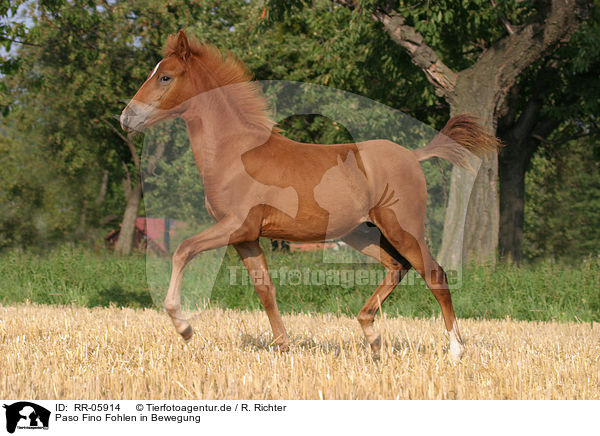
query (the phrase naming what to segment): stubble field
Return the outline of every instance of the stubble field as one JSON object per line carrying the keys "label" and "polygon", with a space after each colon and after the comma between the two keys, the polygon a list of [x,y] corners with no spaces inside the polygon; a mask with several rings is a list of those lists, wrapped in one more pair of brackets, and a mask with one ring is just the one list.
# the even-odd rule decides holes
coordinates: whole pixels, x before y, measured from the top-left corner
{"label": "stubble field", "polygon": [[383,334],[383,348],[380,358],[375,360],[366,346],[357,320],[341,315],[283,315],[291,340],[291,351],[282,355],[270,348],[272,337],[265,312],[207,309],[194,314],[192,322],[196,334],[187,345],[177,336],[166,314],[153,309],[88,308],[20,304],[0,307],[0,397],[7,399],[373,399],[600,399],[600,323],[531,322],[507,320],[461,320],[460,324],[467,349],[464,358],[456,365],[446,355],[447,342],[441,318],[422,319],[379,317],[375,325]]}

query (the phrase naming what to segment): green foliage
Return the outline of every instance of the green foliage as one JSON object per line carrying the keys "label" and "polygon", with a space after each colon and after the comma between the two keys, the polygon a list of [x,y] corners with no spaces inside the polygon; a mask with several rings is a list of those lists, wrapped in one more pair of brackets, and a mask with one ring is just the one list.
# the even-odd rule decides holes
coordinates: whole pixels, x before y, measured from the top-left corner
{"label": "green foliage", "polygon": [[[505,1],[491,2],[487,0],[444,0],[432,2],[413,1],[406,1],[400,0],[396,9],[416,31],[422,34],[429,46],[433,48],[447,65],[457,71],[467,68],[475,62],[480,54],[506,33],[502,20],[506,20],[514,26],[523,25],[536,11],[532,1]],[[368,0],[364,2],[371,7],[383,6],[388,2]]]}
{"label": "green foliage", "polygon": [[[31,151],[20,147],[17,152],[12,150],[15,144],[12,138],[0,135],[0,165],[3,169],[0,173],[0,184],[4,187],[0,192],[0,203],[3,207],[0,211],[0,248],[16,244],[27,244],[36,238],[39,230],[36,225],[36,210],[40,208],[43,201],[44,182],[47,178],[38,162],[31,159]],[[35,179],[25,177],[32,172],[38,173]]]}
{"label": "green foliage", "polygon": [[[327,0],[307,0],[248,2],[244,0],[196,1],[129,0],[102,2],[85,0],[5,1],[0,6],[0,18],[12,17],[20,7],[28,21],[0,20],[0,44],[16,53],[14,57],[0,60],[0,161],[3,169],[0,175],[0,248],[63,238],[81,229],[103,227],[107,216],[120,216],[125,204],[122,183],[129,172],[133,178],[139,175],[115,118],[161,57],[161,49],[168,35],[182,28],[203,40],[232,50],[245,61],[258,80],[285,80],[306,82],[340,88],[396,108],[440,129],[448,117],[448,107],[436,95],[422,72],[414,66],[406,52],[392,41],[371,14],[378,8],[390,6],[403,15],[425,38],[447,65],[457,70],[466,68],[507,31],[504,21],[517,28],[541,11],[542,2],[522,1],[385,1],[332,2]],[[521,99],[514,108],[518,114],[530,95],[549,101],[542,115],[570,123],[559,128],[566,136],[583,133],[597,122],[600,90],[598,79],[600,3],[595,1],[590,16],[569,44],[564,44],[552,58],[529,69],[520,83]],[[177,137],[147,183],[156,197],[147,199],[147,207],[178,217],[206,222],[202,191],[186,139]],[[550,195],[542,195],[553,183],[558,161],[549,147],[546,164],[536,164],[529,175],[534,187],[528,198],[529,215],[527,229],[531,257],[575,253],[575,248],[559,249],[558,242],[550,242],[554,231],[533,224],[568,220],[569,216],[549,207]],[[305,142],[332,143],[352,140],[345,125],[315,114],[291,117],[281,123],[287,136]],[[560,209],[572,214],[582,209],[582,231],[570,234],[572,245],[594,251],[596,234],[584,224],[595,222],[586,212],[595,209],[597,187],[591,178],[556,186],[556,192],[572,183],[586,187],[586,196],[565,193]],[[442,203],[449,184],[448,167],[431,161],[423,165],[429,185],[428,241],[436,247],[444,216]],[[565,164],[565,170],[596,175],[592,164],[598,161],[597,153]],[[105,199],[97,202],[105,169],[110,172]],[[140,154],[143,141],[140,137],[135,144]],[[561,181],[573,177],[562,173]],[[157,199],[168,199],[163,205]]]}
{"label": "green foliage", "polygon": [[527,200],[525,210],[525,234],[524,251],[526,256],[533,259],[543,257],[563,258],[573,261],[589,255],[597,257],[600,253],[600,160],[600,149],[597,138],[587,138],[583,140],[574,140],[569,142],[567,147],[558,147],[551,153],[539,153],[533,160],[532,169],[527,176],[526,190]]}
{"label": "green foliage", "polygon": [[15,245],[24,246],[47,243],[71,239],[73,230],[80,220],[81,214],[79,199],[87,192],[86,187],[77,187],[77,179],[58,173],[56,168],[62,164],[57,158],[40,150],[37,145],[42,139],[33,131],[18,131],[13,125],[19,122],[19,114],[13,111],[4,121],[9,124],[0,129],[0,187],[0,249]]}
{"label": "green foliage", "polygon": [[[255,45],[242,56],[258,79],[302,81],[329,86],[362,95],[392,107],[410,112],[423,121],[433,114],[423,111],[423,106],[429,105],[437,99],[422,73],[410,63],[410,59],[405,51],[389,40],[378,24],[369,14],[359,13],[341,5],[324,0],[312,2],[266,2],[265,6],[257,6],[255,14],[257,25],[253,27],[251,19],[249,31],[254,30],[256,35]],[[259,18],[263,10],[266,14],[264,18]]]}
{"label": "green foliage", "polygon": [[207,223],[213,222],[206,209],[203,183],[190,146],[183,120],[179,120],[165,122],[152,128],[145,134],[144,147],[142,155],[142,167],[147,169],[147,161],[152,158],[159,146],[165,146],[165,152],[155,168],[143,173],[145,210],[148,217],[166,217],[192,224]]}
{"label": "green foliage", "polygon": [[522,111],[528,101],[534,99],[543,103],[542,117],[558,121],[559,143],[561,137],[567,137],[582,133],[586,129],[599,129],[595,125],[597,115],[600,111],[600,83],[597,79],[597,72],[600,67],[600,49],[597,42],[600,37],[600,2],[596,1],[590,11],[590,17],[581,24],[568,43],[560,46],[552,55],[541,59],[529,67],[520,77],[512,95],[508,112],[516,115]]}
{"label": "green foliage", "polygon": [[[480,54],[507,32],[502,20],[509,22],[516,28],[526,22],[538,12],[534,1],[511,1],[493,2],[486,0],[444,0],[432,2],[417,1],[360,0],[356,2],[340,2],[295,0],[283,2],[268,0],[264,4],[265,25],[285,26],[292,22],[295,27],[291,30],[299,28],[308,34],[307,22],[299,20],[316,12],[321,23],[326,20],[327,14],[349,15],[353,27],[347,27],[347,32],[337,32],[335,37],[346,44],[337,47],[353,53],[353,45],[346,42],[365,43],[367,34],[362,34],[356,30],[369,28],[378,39],[382,37],[382,43],[387,45],[385,52],[377,53],[389,62],[393,62],[399,55],[408,65],[409,59],[405,53],[392,51],[395,45],[384,33],[380,24],[374,23],[371,14],[379,10],[394,10],[406,19],[406,24],[410,25],[425,38],[426,43],[436,51],[447,65],[456,70],[461,70],[473,64]],[[330,21],[326,26],[320,26],[316,33],[324,29],[335,30]],[[341,3],[356,4],[352,8]],[[415,75],[423,74],[419,71],[415,71]],[[324,44],[328,43],[326,38]]]}
{"label": "green foliage", "polygon": [[[24,0],[13,0],[10,2],[4,2],[0,3],[0,18],[5,18],[4,20],[0,20],[0,45],[7,53],[11,48],[14,41],[19,41],[26,32],[26,28],[25,23],[13,20]],[[1,74],[5,72],[0,69]]]}
{"label": "green foliage", "polygon": [[[37,204],[34,198],[20,196],[23,207],[14,208],[0,216],[0,225],[15,236],[3,236],[4,244],[27,244],[44,240],[44,232],[33,232],[32,215],[56,215],[55,219],[64,235],[71,235],[78,229],[83,232],[90,226],[96,228],[108,221],[106,217],[118,217],[124,209],[125,199],[122,181],[129,177],[135,179],[140,174],[118,124],[118,115],[161,57],[161,49],[168,35],[186,26],[202,29],[205,39],[219,40],[230,32],[231,20],[239,18],[240,9],[248,4],[242,1],[222,1],[217,7],[210,2],[191,3],[181,0],[166,4],[156,0],[132,0],[116,2],[72,1],[59,0],[50,2],[28,2],[21,6],[29,25],[13,22],[10,28],[1,28],[5,38],[16,33],[26,44],[17,46],[16,56],[2,61],[0,81],[0,106],[5,116],[0,121],[7,136],[14,138],[4,152],[5,159],[16,161],[25,153],[38,159],[20,177],[28,187],[36,187]],[[35,166],[40,166],[54,183],[46,185],[36,178]],[[99,201],[104,170],[110,172],[104,201]],[[15,168],[9,166],[5,178],[13,179]],[[8,193],[2,192],[3,201],[12,201]],[[138,139],[135,143],[139,155],[142,141]],[[221,17],[218,24],[213,22],[215,13]],[[0,9],[0,16],[8,14],[7,9]]]}
{"label": "green foliage", "polygon": [[578,131],[582,125],[591,125],[598,130],[596,118],[600,111],[600,84],[597,78],[600,65],[600,48],[598,42],[600,35],[600,2],[596,1],[590,11],[590,17],[584,21],[569,43],[559,48],[555,56],[550,62],[549,74],[544,84],[544,93],[549,95],[547,99],[550,103],[546,109],[547,114],[556,119],[574,121],[579,125],[571,126],[571,131]]}

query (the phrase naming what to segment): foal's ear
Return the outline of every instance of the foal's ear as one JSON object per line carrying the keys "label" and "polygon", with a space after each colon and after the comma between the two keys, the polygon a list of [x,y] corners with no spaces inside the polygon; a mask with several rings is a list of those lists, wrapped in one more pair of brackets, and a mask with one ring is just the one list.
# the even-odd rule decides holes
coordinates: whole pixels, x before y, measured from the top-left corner
{"label": "foal's ear", "polygon": [[190,54],[190,50],[189,43],[184,31],[180,30],[177,35],[177,39],[175,53],[177,55],[183,60],[186,61]]}

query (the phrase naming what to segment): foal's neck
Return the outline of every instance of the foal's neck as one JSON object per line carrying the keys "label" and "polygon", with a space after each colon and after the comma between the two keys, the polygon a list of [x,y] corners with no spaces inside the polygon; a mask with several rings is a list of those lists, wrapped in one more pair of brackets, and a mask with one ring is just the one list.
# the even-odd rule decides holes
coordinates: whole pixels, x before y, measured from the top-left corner
{"label": "foal's neck", "polygon": [[189,108],[183,116],[186,123],[191,147],[198,167],[202,177],[206,184],[206,177],[212,173],[221,173],[225,169],[230,168],[241,162],[240,155],[267,142],[272,134],[271,130],[272,124],[261,122],[261,116],[247,111],[239,105],[240,91],[244,92],[243,84],[235,84],[229,86],[215,89],[199,95],[193,98]]}

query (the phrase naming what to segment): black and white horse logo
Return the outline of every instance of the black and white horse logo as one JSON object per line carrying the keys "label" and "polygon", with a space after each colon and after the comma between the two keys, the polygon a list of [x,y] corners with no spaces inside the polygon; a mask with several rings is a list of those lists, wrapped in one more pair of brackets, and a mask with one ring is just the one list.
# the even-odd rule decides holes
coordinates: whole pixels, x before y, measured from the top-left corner
{"label": "black and white horse logo", "polygon": [[6,428],[9,433],[14,433],[17,428],[22,429],[48,429],[50,415],[50,411],[34,403],[21,401],[23,402],[17,402],[10,405],[2,405],[6,410]]}

